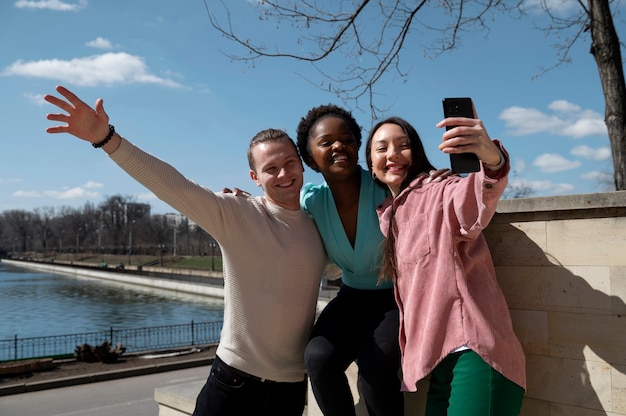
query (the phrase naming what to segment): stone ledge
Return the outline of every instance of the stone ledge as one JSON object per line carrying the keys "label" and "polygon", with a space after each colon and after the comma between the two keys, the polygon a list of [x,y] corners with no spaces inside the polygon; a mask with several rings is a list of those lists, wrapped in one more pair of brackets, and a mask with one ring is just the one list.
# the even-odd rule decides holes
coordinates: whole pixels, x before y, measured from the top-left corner
{"label": "stone ledge", "polygon": [[614,191],[610,192],[572,195],[567,195],[548,197],[524,198],[505,199],[498,202],[497,213],[517,213],[547,211],[580,210],[591,209],[626,208],[626,191]]}
{"label": "stone ledge", "polygon": [[32,359],[20,361],[0,363],[0,375],[13,375],[31,372],[42,371],[52,369],[54,365],[52,358],[44,358],[42,359]]}

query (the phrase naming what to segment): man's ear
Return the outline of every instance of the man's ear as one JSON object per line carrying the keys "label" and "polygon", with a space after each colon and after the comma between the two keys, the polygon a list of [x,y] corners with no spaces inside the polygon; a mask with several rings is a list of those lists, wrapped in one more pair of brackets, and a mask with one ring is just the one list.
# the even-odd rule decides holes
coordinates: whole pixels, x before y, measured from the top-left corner
{"label": "man's ear", "polygon": [[255,182],[257,186],[261,186],[262,185],[259,179],[258,178],[257,174],[252,170],[249,171],[249,172],[251,179]]}

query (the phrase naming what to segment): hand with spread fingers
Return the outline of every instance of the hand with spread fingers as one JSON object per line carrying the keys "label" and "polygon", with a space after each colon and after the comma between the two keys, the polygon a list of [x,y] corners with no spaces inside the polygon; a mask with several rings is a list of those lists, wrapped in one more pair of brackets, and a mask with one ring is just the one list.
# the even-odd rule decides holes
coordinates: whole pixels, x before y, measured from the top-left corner
{"label": "hand with spread fingers", "polygon": [[66,113],[51,113],[46,116],[47,120],[58,121],[67,124],[63,125],[53,126],[46,129],[47,133],[68,133],[91,143],[100,143],[108,136],[111,131],[109,124],[109,117],[105,111],[103,105],[103,100],[100,98],[96,100],[95,109],[92,108],[63,86],[57,86],[55,90],[67,100],[66,101],[55,96],[48,94],[44,96],[44,100],[54,105]]}

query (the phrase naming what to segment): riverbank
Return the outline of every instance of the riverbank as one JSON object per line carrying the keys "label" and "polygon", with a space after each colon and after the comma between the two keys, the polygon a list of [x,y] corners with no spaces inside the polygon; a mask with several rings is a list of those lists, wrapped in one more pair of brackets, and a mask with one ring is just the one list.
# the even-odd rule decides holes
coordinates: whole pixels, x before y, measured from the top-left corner
{"label": "riverbank", "polygon": [[[200,295],[204,295],[223,299],[224,294],[223,283],[223,275],[221,271],[216,271],[197,269],[176,269],[151,266],[126,266],[122,268],[101,267],[92,263],[55,261],[49,262],[8,259],[2,259],[0,261],[13,266],[69,275],[96,278],[128,284],[150,287]],[[321,286],[318,301],[318,310],[322,309],[337,293],[339,287],[333,286]]]}
{"label": "riverbank", "polygon": [[60,261],[50,262],[45,262],[24,260],[2,259],[3,263],[17,267],[21,267],[35,270],[74,276],[88,277],[129,284],[203,295],[223,298],[223,280],[221,272],[176,269],[175,271],[168,269],[152,267],[127,266],[120,268],[102,267],[87,263],[69,263]]}

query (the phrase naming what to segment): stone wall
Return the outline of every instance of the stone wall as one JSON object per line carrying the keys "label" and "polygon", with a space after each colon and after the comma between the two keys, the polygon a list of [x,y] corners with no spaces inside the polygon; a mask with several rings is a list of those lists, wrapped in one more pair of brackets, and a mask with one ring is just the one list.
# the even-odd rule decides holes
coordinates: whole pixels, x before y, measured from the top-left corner
{"label": "stone wall", "polygon": [[[501,200],[496,215],[485,232],[493,257],[499,281],[509,305],[514,326],[526,354],[528,387],[522,410],[522,416],[575,416],[626,415],[626,191],[542,198]],[[420,392],[406,396],[406,415],[422,415],[428,381],[421,381]],[[358,416],[367,414],[353,384]],[[309,394],[308,416],[321,415]],[[356,367],[352,366],[348,372],[353,380],[356,375]]]}
{"label": "stone wall", "polygon": [[509,305],[515,329],[526,353],[528,385],[522,415],[542,416],[567,415],[573,416],[626,415],[626,191],[609,193],[501,201],[495,218],[485,232],[496,266],[499,281]]}

